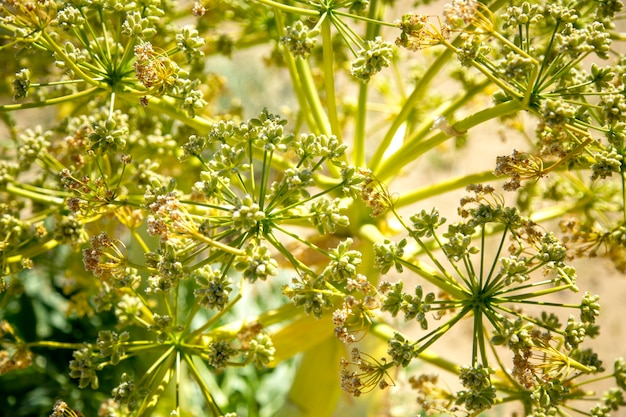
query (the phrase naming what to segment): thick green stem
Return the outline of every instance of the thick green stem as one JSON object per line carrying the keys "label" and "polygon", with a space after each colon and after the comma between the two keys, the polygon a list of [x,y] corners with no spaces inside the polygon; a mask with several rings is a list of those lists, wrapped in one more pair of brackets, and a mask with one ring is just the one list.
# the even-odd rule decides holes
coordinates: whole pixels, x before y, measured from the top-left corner
{"label": "thick green stem", "polygon": [[441,71],[443,67],[453,55],[452,50],[446,49],[433,63],[426,72],[419,80],[410,96],[408,97],[399,113],[395,117],[392,123],[380,144],[368,164],[370,169],[374,172],[380,172],[379,166],[381,163],[384,155],[399,128],[405,123],[411,113],[422,99],[430,83]]}
{"label": "thick green stem", "polygon": [[7,257],[5,261],[8,264],[12,264],[20,262],[25,259],[29,259],[41,254],[45,253],[59,245],[59,241],[54,239],[50,239],[36,245],[30,246],[25,247],[27,248],[20,248],[20,253],[17,255]]}
{"label": "thick green stem", "polygon": [[297,73],[302,84],[302,87],[315,123],[320,133],[330,136],[330,123],[325,112],[314,82],[309,63],[301,58],[296,58],[295,61]]}
{"label": "thick green stem", "polygon": [[341,139],[341,129],[338,116],[335,87],[335,78],[334,59],[333,42],[331,36],[331,20],[323,17],[321,28],[323,48],[324,89],[325,87],[326,103],[331,130],[331,132],[339,139]]}
{"label": "thick green stem", "polygon": [[193,360],[193,357],[185,353],[183,355],[184,360],[187,364],[187,366],[191,373],[192,377],[198,385],[202,394],[205,399],[207,406],[211,413],[211,415],[216,417],[222,415],[222,413],[218,406],[216,405],[208,387],[205,382],[203,377],[198,370]]}
{"label": "thick green stem", "polygon": [[6,186],[5,191],[10,194],[17,196],[24,197],[32,201],[35,201],[43,204],[50,205],[58,206],[64,203],[64,199],[60,197],[53,196],[45,192],[49,190],[42,189],[42,192],[40,193],[33,190],[29,190],[11,183],[8,183]]}
{"label": "thick green stem", "polygon": [[406,193],[400,194],[395,203],[396,208],[405,206],[439,195],[468,186],[468,185],[486,182],[496,180],[497,176],[490,170],[453,178],[431,185],[415,189]]}
{"label": "thick green stem", "polygon": [[[307,125],[311,131],[315,134],[321,133],[317,127],[304,92],[304,88],[297,71],[295,59],[287,49],[285,49],[283,54],[286,66],[289,72],[293,89],[292,90],[295,94],[299,105],[300,113],[304,118]],[[285,34],[285,22],[281,11],[277,9],[274,12],[278,34],[282,38]]]}
{"label": "thick green stem", "polygon": [[[440,131],[432,136],[430,139],[416,142],[412,141],[404,143],[397,151],[381,163],[375,173],[381,181],[385,181],[398,173],[403,168],[423,154],[449,139],[452,136],[447,133]],[[517,100],[512,100],[498,104],[490,108],[477,112],[454,124],[452,127],[455,131],[464,132],[471,128],[476,126],[489,120],[504,116],[517,112],[523,109],[521,102]]]}

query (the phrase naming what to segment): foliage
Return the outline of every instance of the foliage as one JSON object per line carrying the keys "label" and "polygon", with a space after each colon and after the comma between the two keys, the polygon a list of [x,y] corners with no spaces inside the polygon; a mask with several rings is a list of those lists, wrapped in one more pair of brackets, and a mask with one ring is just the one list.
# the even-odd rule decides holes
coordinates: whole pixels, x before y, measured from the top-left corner
{"label": "foliage", "polygon": [[[408,373],[416,412],[474,415],[515,402],[527,416],[570,415],[607,416],[625,406],[626,364],[619,356],[608,367],[589,346],[599,334],[600,298],[586,290],[590,277],[576,275],[576,259],[606,256],[622,274],[626,269],[626,58],[620,53],[622,4],[618,1],[501,1],[453,0],[433,16],[420,13],[425,4],[376,0],[205,0],[192,4],[170,0],[3,0],[0,13],[0,52],[3,58],[0,112],[5,128],[0,144],[0,386],[4,395],[0,407],[12,415],[99,416],[190,415],[235,416],[332,416],[342,395],[377,398],[372,391],[395,390],[397,371]],[[441,152],[445,143],[492,142],[478,133],[490,121],[523,138],[523,150],[511,149],[478,171],[452,178],[441,170],[436,181],[416,187],[398,185],[403,174]],[[445,357],[437,347],[461,333],[462,322],[472,329],[461,364]],[[264,89],[228,102],[230,84],[244,79],[252,70]],[[466,189],[452,222],[434,206],[439,198]],[[458,376],[457,389],[415,369],[424,361]],[[590,389],[600,380],[614,381],[603,396]],[[293,106],[271,109],[286,90]],[[233,61],[235,74],[220,73],[218,62]]]}

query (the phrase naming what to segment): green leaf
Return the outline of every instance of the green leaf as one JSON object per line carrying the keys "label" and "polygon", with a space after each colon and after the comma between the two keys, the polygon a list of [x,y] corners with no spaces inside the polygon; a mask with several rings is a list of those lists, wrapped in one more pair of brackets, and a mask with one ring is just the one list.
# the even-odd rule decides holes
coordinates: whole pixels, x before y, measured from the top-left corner
{"label": "green leaf", "polygon": [[275,349],[274,360],[267,365],[271,367],[301,352],[308,351],[334,334],[332,322],[330,316],[325,316],[321,318],[317,318],[312,315],[302,315],[291,323],[270,335]]}

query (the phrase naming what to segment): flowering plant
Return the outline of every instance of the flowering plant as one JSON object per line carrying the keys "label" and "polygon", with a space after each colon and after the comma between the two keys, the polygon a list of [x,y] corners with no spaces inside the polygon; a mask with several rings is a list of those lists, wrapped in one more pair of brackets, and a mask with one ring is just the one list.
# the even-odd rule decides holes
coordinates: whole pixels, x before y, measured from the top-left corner
{"label": "flowering plant", "polygon": [[[3,0],[0,15],[0,53],[3,57],[0,112],[5,127],[0,144],[0,365],[1,407],[12,415],[99,416],[195,415],[230,416],[297,416],[366,415],[366,410],[385,409],[387,414],[428,413],[474,415],[503,407],[531,416],[574,415],[609,416],[625,405],[626,363],[619,353],[606,364],[588,341],[600,335],[600,297],[589,291],[590,278],[577,275],[575,265],[590,257],[606,257],[621,274],[626,270],[626,92],[626,58],[620,53],[622,4],[616,0],[543,2],[455,0],[426,14],[426,4],[375,0],[205,0],[191,4],[169,0]],[[454,173],[433,167],[433,158],[448,154],[456,166],[464,162],[464,146],[508,149],[476,169]],[[460,195],[457,212],[435,208],[445,197]],[[454,339],[465,348],[461,357],[447,358],[445,347]],[[456,382],[440,382],[438,374],[422,370],[425,364],[455,376]],[[484,129],[496,122],[506,140],[503,144]],[[410,389],[412,401],[392,393]],[[238,87],[250,78],[259,85]],[[405,185],[408,174],[420,185]],[[428,175],[418,169],[431,163]]]}

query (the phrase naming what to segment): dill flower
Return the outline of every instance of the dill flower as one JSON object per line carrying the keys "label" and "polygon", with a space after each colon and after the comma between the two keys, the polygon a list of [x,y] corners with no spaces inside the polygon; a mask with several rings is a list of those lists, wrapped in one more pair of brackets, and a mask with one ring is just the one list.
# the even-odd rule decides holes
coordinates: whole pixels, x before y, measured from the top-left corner
{"label": "dill flower", "polygon": [[431,17],[424,15],[413,13],[408,13],[402,16],[402,19],[395,22],[396,26],[401,29],[402,32],[395,42],[397,46],[400,46],[412,51],[417,51],[432,46],[440,44],[447,40],[450,35],[450,27],[446,24],[442,24],[439,20],[439,27],[435,26],[431,21]]}
{"label": "dill flower", "polygon": [[340,363],[341,367],[340,376],[341,374],[341,388],[346,392],[356,397],[368,392],[375,388],[379,388],[383,389],[394,384],[387,372],[389,365],[385,360],[379,361],[364,353],[359,351],[356,347],[351,350],[350,360],[342,358]]}

